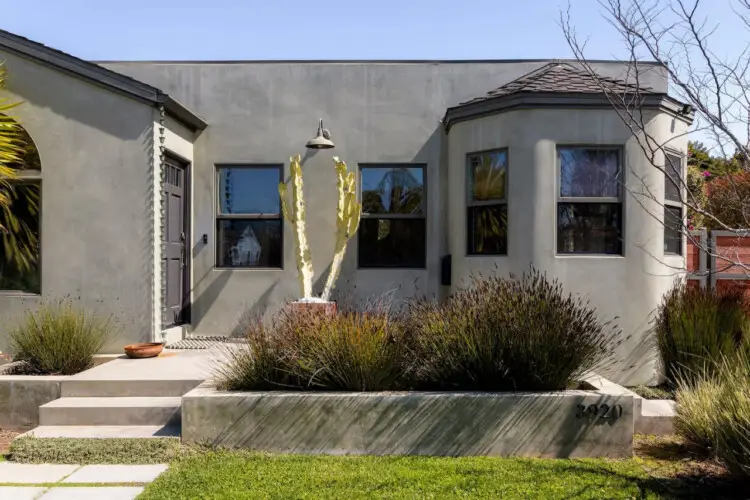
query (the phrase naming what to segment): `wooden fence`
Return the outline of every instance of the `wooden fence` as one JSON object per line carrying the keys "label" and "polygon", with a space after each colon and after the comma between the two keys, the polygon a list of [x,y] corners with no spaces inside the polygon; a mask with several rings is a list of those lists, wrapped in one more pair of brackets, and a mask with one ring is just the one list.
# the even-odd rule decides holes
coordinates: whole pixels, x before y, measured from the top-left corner
{"label": "wooden fence", "polygon": [[716,288],[718,290],[730,287],[742,287],[750,300],[750,231],[743,233],[713,230],[713,231],[700,230],[691,232],[692,240],[688,238],[686,261],[689,281],[697,286]]}

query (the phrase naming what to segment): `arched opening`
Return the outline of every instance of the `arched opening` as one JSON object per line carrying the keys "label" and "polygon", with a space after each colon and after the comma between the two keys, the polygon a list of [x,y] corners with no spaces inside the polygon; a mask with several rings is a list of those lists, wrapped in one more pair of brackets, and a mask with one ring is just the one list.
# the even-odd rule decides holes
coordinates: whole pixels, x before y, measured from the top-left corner
{"label": "arched opening", "polygon": [[41,191],[41,161],[36,145],[26,130],[12,118],[0,114],[0,293],[9,292],[40,293],[40,213]]}

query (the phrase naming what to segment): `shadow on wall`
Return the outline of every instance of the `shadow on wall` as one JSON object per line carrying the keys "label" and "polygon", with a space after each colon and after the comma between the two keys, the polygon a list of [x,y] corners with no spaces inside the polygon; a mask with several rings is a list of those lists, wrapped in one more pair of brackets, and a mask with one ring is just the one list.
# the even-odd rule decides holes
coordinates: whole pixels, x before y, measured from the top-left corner
{"label": "shadow on wall", "polygon": [[[363,273],[358,270],[358,233],[349,242],[341,271],[331,298],[341,303],[348,309],[356,308],[356,302],[369,299],[381,300],[388,295],[390,301],[400,302],[410,297],[414,293],[436,296],[439,280],[439,259],[446,245],[442,240],[438,245],[431,244],[441,233],[442,213],[431,208],[436,204],[442,204],[443,197],[431,190],[428,194],[427,235],[427,265],[432,271],[427,280],[410,276],[408,283],[398,281],[399,273],[391,273],[380,282],[377,270],[369,270]],[[202,276],[194,276],[193,291],[204,289],[193,297],[193,326],[199,330],[202,316],[221,300],[234,271],[211,268]],[[296,289],[296,263],[292,262],[290,272],[281,274],[251,303],[246,303],[246,310],[238,312],[237,323],[243,323],[242,318],[264,316],[278,307],[278,287],[288,285],[280,280],[294,280]],[[442,128],[439,124],[419,149],[412,161],[427,164],[429,168],[427,188],[441,186],[437,179],[432,185],[429,176],[439,176],[440,168]],[[330,271],[331,260],[324,269],[316,268],[313,289],[316,296],[321,294]],[[195,260],[208,247],[198,240],[190,251]],[[306,148],[300,161],[304,164],[320,152]],[[356,163],[349,162],[350,171],[358,168]],[[416,274],[426,275],[426,271],[416,270]],[[286,301],[295,300],[295,296],[289,296]],[[231,334],[235,335],[238,329],[234,327]],[[211,283],[203,288],[206,279]],[[330,235],[332,241],[335,237],[333,231]],[[335,217],[335,210],[330,215]],[[293,245],[293,239],[288,244]]]}
{"label": "shadow on wall", "polygon": [[[129,121],[126,116],[112,112],[129,104],[135,109],[146,105],[135,100],[59,72],[41,64],[12,56],[1,55],[0,58],[5,60],[9,73],[9,89],[25,101],[36,106],[47,108],[57,114],[127,141],[134,141],[139,139],[145,125],[140,121]],[[92,102],[92,97],[97,99],[96,106]]]}
{"label": "shadow on wall", "polygon": [[[292,453],[441,455],[446,456],[481,455],[504,455],[553,457],[604,456],[620,457],[632,454],[633,421],[632,402],[601,394],[531,395],[504,393],[414,393],[407,397],[389,394],[315,393],[294,392],[287,395],[239,393],[236,397],[211,398],[210,404],[203,405],[199,401],[188,401],[187,424],[191,439],[200,437],[202,431],[192,426],[214,421],[217,414],[223,415],[223,430],[208,429],[204,435],[213,445],[241,447],[272,452]],[[612,406],[620,403],[624,412],[619,419],[577,418],[579,404]]]}
{"label": "shadow on wall", "polygon": [[[632,384],[638,383],[648,385],[664,382],[663,370],[656,337],[653,331],[649,319],[639,329],[639,333],[635,333],[636,339],[629,342],[625,342],[617,354],[619,364],[615,365],[609,374],[602,371],[601,375],[615,382],[626,381]],[[641,380],[642,374],[650,374],[649,379]]]}

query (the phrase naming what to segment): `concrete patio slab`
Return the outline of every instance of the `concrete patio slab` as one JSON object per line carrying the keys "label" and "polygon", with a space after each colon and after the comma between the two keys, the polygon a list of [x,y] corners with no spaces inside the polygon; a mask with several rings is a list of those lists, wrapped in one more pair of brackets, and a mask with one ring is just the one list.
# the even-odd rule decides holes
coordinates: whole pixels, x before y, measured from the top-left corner
{"label": "concrete patio slab", "polygon": [[167,469],[169,465],[88,465],[82,467],[63,480],[63,483],[147,483],[152,481]]}
{"label": "concrete patio slab", "polygon": [[22,464],[7,462],[2,462],[0,465],[0,483],[34,484],[51,483],[58,482],[81,467],[79,465],[33,464]]}
{"label": "concrete patio slab", "polygon": [[223,351],[218,347],[210,350],[174,350],[164,351],[159,357],[144,359],[130,359],[124,356],[76,375],[67,378],[62,385],[61,397],[86,397],[181,396],[212,376],[217,362],[224,358]]}
{"label": "concrete patio slab", "polygon": [[206,350],[169,350],[154,358],[138,359],[132,359],[122,356],[104,364],[69,377],[69,380],[183,380],[188,379],[203,380],[211,374],[215,360],[222,358],[220,350],[215,348]]}
{"label": "concrete patio slab", "polygon": [[41,495],[48,489],[43,487],[0,487],[0,499],[17,500],[35,500],[41,497]]}
{"label": "concrete patio slab", "polygon": [[145,489],[142,487],[56,487],[49,490],[38,500],[133,500]]}

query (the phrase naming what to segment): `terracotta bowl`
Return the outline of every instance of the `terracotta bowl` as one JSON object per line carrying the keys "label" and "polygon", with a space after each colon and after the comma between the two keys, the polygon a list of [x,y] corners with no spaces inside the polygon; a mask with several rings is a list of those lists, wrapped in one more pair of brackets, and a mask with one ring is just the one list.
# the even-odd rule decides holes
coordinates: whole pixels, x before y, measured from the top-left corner
{"label": "terracotta bowl", "polygon": [[149,358],[158,356],[162,352],[164,345],[163,343],[138,343],[127,345],[124,348],[126,355],[130,358]]}

